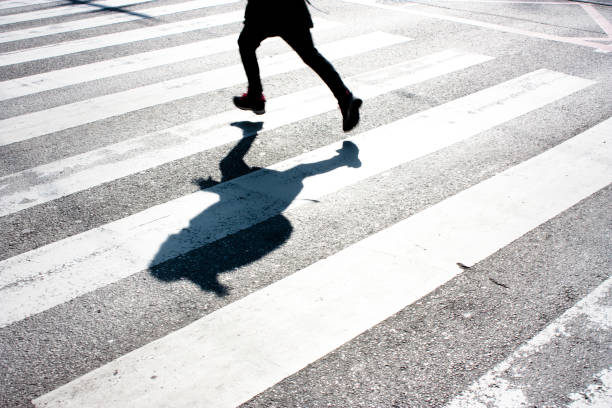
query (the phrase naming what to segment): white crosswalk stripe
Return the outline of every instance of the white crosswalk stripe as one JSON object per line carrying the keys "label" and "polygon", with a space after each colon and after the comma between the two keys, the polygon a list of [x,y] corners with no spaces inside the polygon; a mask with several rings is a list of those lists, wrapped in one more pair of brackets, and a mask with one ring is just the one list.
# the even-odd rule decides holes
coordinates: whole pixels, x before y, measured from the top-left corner
{"label": "white crosswalk stripe", "polygon": [[[452,193],[432,194],[428,203],[398,202],[391,190],[375,196],[371,186],[384,177],[400,177],[399,184],[419,178],[431,156],[441,160],[473,145],[483,146],[495,137],[512,137],[536,118],[547,120],[599,83],[559,69],[528,66],[518,75],[497,72],[486,78],[490,66],[501,67],[508,56],[451,47],[424,49],[417,39],[375,27],[355,27],[338,21],[333,12],[314,15],[317,48],[329,61],[351,73],[341,77],[364,102],[362,113],[384,106],[348,135],[340,133],[338,104],[323,82],[268,97],[265,115],[217,107],[219,99],[247,86],[236,43],[245,1],[235,0],[163,2],[100,0],[90,4],[1,0],[0,44],[70,32],[72,39],[33,48],[13,48],[0,54],[0,105],[21,111],[0,120],[0,203],[1,249],[0,268],[0,377],[8,392],[23,386],[27,401],[17,402],[0,390],[0,404],[45,407],[236,407],[273,389],[406,309],[423,306],[418,301],[470,274],[472,269],[606,189],[612,182],[612,117],[575,130],[571,135],[466,181]],[[261,252],[222,270],[248,271],[252,279],[269,268],[265,261],[282,268],[273,251],[285,245],[298,245],[291,233],[303,223],[313,224],[312,230],[340,228],[312,218],[331,219],[330,211],[355,212],[348,195],[380,202],[379,212],[392,205],[409,207],[379,226],[375,211],[356,238],[336,237],[337,245],[317,258],[308,259],[233,298],[233,287],[214,274],[219,291],[209,290],[219,306],[194,315],[174,314],[151,316],[137,309],[137,297],[151,304],[171,297],[179,303],[205,290],[189,277],[199,265],[181,266],[202,251],[274,220],[288,224],[284,237],[263,237]],[[471,378],[447,407],[514,406],[531,402],[517,379],[536,355],[551,356],[558,342],[572,343],[581,334],[577,328],[586,315],[603,337],[610,331],[610,277],[603,277],[601,286],[559,317],[551,315],[544,330],[520,339],[523,346]],[[262,79],[271,89],[286,88],[288,80],[312,79],[302,60],[279,39],[272,39],[258,50]],[[136,340],[120,339],[119,323],[104,328],[113,340],[101,341],[79,327],[90,326],[97,316],[75,317],[100,302],[116,308],[117,314],[142,314],[143,326],[133,328]],[[189,162],[225,155],[221,162],[203,163],[203,168],[220,168],[221,177],[190,191],[169,184],[150,188],[171,190],[167,200],[152,202],[148,190],[160,169],[173,168],[180,183],[191,185]],[[168,121],[150,114],[153,131],[142,124],[135,113],[178,106],[191,96],[203,99],[211,113]],[[25,226],[42,225],[59,214],[67,220],[93,217],[87,227],[63,224],[72,231],[61,237],[34,233]],[[602,361],[594,386],[579,388],[601,404],[610,402],[610,368]],[[184,12],[183,20],[136,29],[115,24]],[[77,54],[116,47],[132,47],[133,52],[84,63]],[[104,120],[113,120],[132,131],[96,144]],[[137,41],[162,39],[171,35],[185,36],[185,41],[140,51]],[[44,345],[46,336],[77,345],[72,357]],[[146,71],[157,75],[144,85],[125,85],[123,79]],[[315,125],[324,141],[316,143],[300,131]],[[178,282],[170,284],[155,271],[167,265]],[[99,354],[71,366],[80,348]],[[172,69],[184,63],[207,67],[196,73]],[[175,293],[146,293],[157,284],[178,289]],[[39,355],[12,362],[13,356],[26,354],[30,343]],[[468,78],[473,83],[460,91],[445,86]],[[63,359],[61,368],[47,368],[41,360]],[[83,39],[78,30],[98,28],[100,34]],[[40,383],[19,378],[41,369]],[[39,21],[40,25],[12,30],[13,24]],[[20,74],[13,65],[39,61]],[[135,5],[133,12],[111,14],[112,9]],[[71,154],[72,132],[83,143]],[[487,145],[508,155],[515,147]],[[128,189],[133,207],[120,206]],[[580,406],[580,398],[568,393],[562,397]],[[60,56],[67,64],[42,66]],[[473,152],[474,160],[486,160],[487,152]],[[304,148],[287,148],[286,144],[298,139]],[[223,6],[202,17],[199,9]],[[160,324],[169,328],[158,331],[143,328]],[[319,235],[307,236],[316,247]],[[112,353],[114,340],[123,344]],[[300,129],[292,136],[283,129]],[[91,12],[107,8],[103,16]]]}
{"label": "white crosswalk stripe", "polygon": [[[202,2],[198,0],[164,6],[159,6],[151,8],[140,9],[132,13],[112,14],[95,17],[96,16],[56,24],[10,31],[0,33],[0,43],[29,39],[80,30],[87,29],[125,22],[160,17],[172,14],[201,9],[203,8],[235,3],[240,0],[223,0]],[[136,4],[131,1],[130,4]]]}
{"label": "white crosswalk stripe", "polygon": [[[0,201],[0,215],[5,215],[29,207],[140,171],[208,149],[244,138],[244,130],[229,126],[232,122],[250,119],[250,113],[238,113],[233,110],[199,120],[102,148],[0,178],[0,188],[4,194]],[[489,60],[489,57],[453,51],[447,51],[347,79],[352,88],[356,89],[362,98],[369,99],[405,86]],[[259,134],[299,120],[335,109],[326,89],[318,87],[268,101],[273,110],[266,118],[265,126],[258,130]],[[162,136],[166,141],[162,147],[150,142]],[[207,138],[202,139],[202,133],[205,129]],[[128,157],[125,152],[135,152]],[[34,184],[41,180],[46,180],[41,184]],[[301,103],[302,109],[295,109]]]}
{"label": "white crosswalk stripe", "polygon": [[[182,45],[89,64],[18,78],[0,83],[0,100],[4,100],[41,92],[90,81],[92,78],[101,79],[160,66],[178,63],[192,59],[200,58],[235,49],[238,35],[230,35],[217,38],[204,40]],[[339,26],[332,22],[324,20],[317,20],[316,32]]]}
{"label": "white crosswalk stripe", "polygon": [[131,5],[148,2],[148,0],[132,0],[128,1],[124,0],[99,0],[92,4],[81,4],[77,3],[71,5],[40,10],[15,14],[11,14],[4,16],[0,16],[0,23],[1,25],[16,23],[55,17],[83,13],[90,13],[94,11],[98,11],[104,7],[111,8],[109,7],[119,8]]}
{"label": "white crosswalk stripe", "polygon": [[[234,407],[317,359],[433,290],[459,273],[456,260],[461,259],[471,266],[583,198],[609,184],[612,167],[608,159],[612,154],[612,120],[595,131],[585,133],[547,152],[444,201],[402,222],[200,320],[171,335],[135,351],[39,399],[38,406],[53,406],[59,401],[64,406],[120,406],[130,398],[137,407],[166,406],[188,407],[199,403],[207,406]],[[371,284],[373,272],[384,275],[377,286]],[[296,351],[294,346],[307,336],[311,340]],[[551,196],[555,198],[542,205],[543,198]],[[155,374],[157,382],[146,381]],[[557,173],[563,173],[567,178],[559,179]]]}
{"label": "white crosswalk stripe", "polygon": [[[10,132],[0,139],[1,145],[19,142],[49,133],[66,129],[153,106],[231,86],[246,81],[240,64],[162,82],[126,91],[94,98],[7,119],[0,121],[0,126]],[[321,50],[332,60],[407,41],[405,37],[373,33],[319,46]],[[290,52],[268,58],[262,62],[263,77],[285,73],[302,67],[301,61],[294,53]]]}
{"label": "white crosswalk stripe", "polygon": [[125,32],[112,33],[95,37],[62,42],[55,44],[21,50],[4,52],[0,54],[0,66],[5,66],[81,52],[95,50],[101,48],[125,44],[127,43],[145,40],[214,27],[238,22],[242,20],[244,14],[239,11],[222,13],[183,21],[130,30]]}
{"label": "white crosswalk stripe", "polygon": [[7,0],[0,2],[0,9],[5,9],[21,7],[26,6],[36,5],[48,3],[57,3],[59,0]]}
{"label": "white crosswalk stripe", "polygon": [[[612,325],[612,307],[608,302],[612,294],[612,277],[608,279],[587,296],[513,353],[510,357],[496,366],[475,383],[471,387],[448,404],[446,408],[484,407],[492,405],[500,407],[509,407],[527,404],[528,402],[523,390],[512,383],[521,376],[521,371],[527,371],[532,359],[545,357],[550,359],[555,351],[554,343],[566,341],[573,341],[582,334],[574,328],[581,325],[580,317],[586,315],[589,323],[596,330],[604,332],[609,330]],[[581,395],[577,393],[568,396],[573,400],[569,407],[602,407],[609,406],[612,401],[612,373],[610,369],[603,369],[597,376],[598,381],[588,387]],[[601,128],[604,131],[610,134],[610,130]]]}
{"label": "white crosswalk stripe", "polygon": [[[583,80],[547,71],[539,72],[442,106],[351,138],[359,146],[368,146],[361,154],[362,166],[357,171],[337,169],[306,178],[299,167],[329,158],[339,146],[333,145],[280,164],[265,172],[254,173],[224,184],[218,189],[214,188],[181,198],[127,218],[5,261],[0,266],[4,270],[2,282],[2,305],[7,321],[0,321],[2,325],[38,312],[144,269],[151,264],[157,264],[233,233],[278,214],[279,209],[296,206],[333,192],[367,177],[386,171],[405,162],[462,140],[590,84]],[[430,128],[435,136],[425,140],[404,139],[403,134],[417,132]],[[387,143],[398,146],[397,155],[385,154]],[[173,241],[169,250],[159,251],[172,235]],[[283,187],[300,185],[299,195],[292,195],[293,189]],[[89,271],[86,276],[78,272],[84,268]],[[199,213],[211,214],[202,218]]]}

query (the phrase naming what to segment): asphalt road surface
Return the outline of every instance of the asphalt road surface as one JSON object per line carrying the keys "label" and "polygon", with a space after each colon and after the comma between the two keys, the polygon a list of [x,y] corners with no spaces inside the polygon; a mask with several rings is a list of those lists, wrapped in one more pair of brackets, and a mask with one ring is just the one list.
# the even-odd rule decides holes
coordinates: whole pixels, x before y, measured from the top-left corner
{"label": "asphalt road surface", "polygon": [[315,43],[364,103],[358,128],[344,134],[336,101],[320,79],[279,39],[267,39],[258,51],[267,103],[265,116],[235,109],[230,98],[245,91],[246,83],[236,43],[242,24],[245,0],[100,0],[94,1],[0,0],[0,407],[612,407],[612,8],[608,1],[467,1],[312,0]]}

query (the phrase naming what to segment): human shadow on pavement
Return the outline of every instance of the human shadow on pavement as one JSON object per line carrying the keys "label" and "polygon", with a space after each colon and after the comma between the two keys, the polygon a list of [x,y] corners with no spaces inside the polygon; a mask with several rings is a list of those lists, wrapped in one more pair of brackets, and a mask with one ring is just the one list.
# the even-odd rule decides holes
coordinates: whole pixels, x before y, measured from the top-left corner
{"label": "human shadow on pavement", "polygon": [[217,280],[219,275],[251,263],[274,251],[289,239],[293,230],[290,221],[282,214],[302,191],[304,178],[331,171],[342,166],[359,167],[358,148],[353,142],[345,141],[334,157],[312,163],[300,164],[283,171],[251,167],[243,160],[256,138],[256,131],[261,129],[262,123],[241,122],[232,124],[241,128],[245,136],[238,142],[220,163],[221,183],[210,178],[194,180],[202,190],[217,194],[219,199],[190,221],[189,226],[172,235],[162,244],[149,268],[151,274],[159,280],[168,282],[187,279],[198,285],[202,290],[213,292],[220,297],[228,294],[228,289]]}

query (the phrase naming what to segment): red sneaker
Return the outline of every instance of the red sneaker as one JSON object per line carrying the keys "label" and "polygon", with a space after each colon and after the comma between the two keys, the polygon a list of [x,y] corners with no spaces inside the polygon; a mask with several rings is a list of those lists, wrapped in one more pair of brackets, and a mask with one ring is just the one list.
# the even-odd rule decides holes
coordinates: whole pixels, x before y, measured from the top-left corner
{"label": "red sneaker", "polygon": [[253,96],[248,93],[244,93],[241,97],[235,96],[233,99],[235,106],[243,110],[252,110],[255,114],[260,115],[265,113],[265,104],[266,100],[263,94],[261,94],[258,96]]}

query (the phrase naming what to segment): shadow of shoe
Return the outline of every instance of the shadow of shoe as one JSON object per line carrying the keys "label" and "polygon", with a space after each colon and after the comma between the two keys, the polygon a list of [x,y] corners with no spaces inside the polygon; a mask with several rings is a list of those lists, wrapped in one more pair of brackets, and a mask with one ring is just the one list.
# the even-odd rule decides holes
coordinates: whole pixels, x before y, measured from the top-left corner
{"label": "shadow of shoe", "polygon": [[258,122],[244,121],[234,122],[229,125],[240,128],[243,132],[243,137],[255,136],[263,127],[263,122],[259,121]]}

